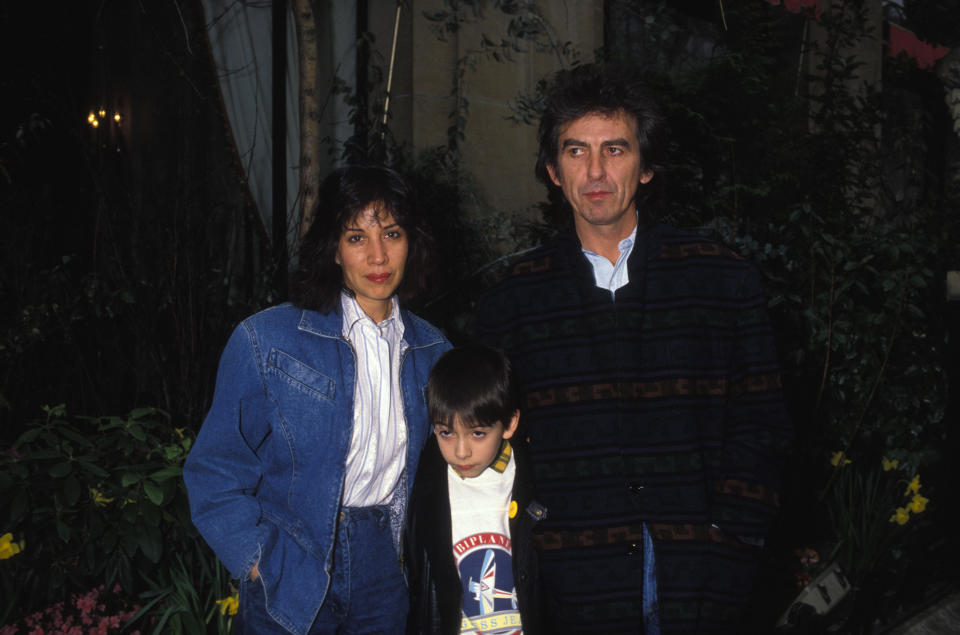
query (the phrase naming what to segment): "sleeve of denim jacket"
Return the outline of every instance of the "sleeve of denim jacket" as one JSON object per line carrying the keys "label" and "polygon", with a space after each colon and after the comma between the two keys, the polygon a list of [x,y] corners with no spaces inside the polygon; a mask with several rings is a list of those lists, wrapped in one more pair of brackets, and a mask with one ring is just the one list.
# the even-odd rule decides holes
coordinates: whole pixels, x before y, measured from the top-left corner
{"label": "sleeve of denim jacket", "polygon": [[221,356],[212,404],[185,464],[183,473],[188,492],[192,519],[201,534],[233,576],[243,579],[259,560],[265,532],[260,523],[262,510],[254,494],[262,474],[260,461],[254,449],[269,433],[269,405],[264,387],[260,354],[245,323],[235,329]]}

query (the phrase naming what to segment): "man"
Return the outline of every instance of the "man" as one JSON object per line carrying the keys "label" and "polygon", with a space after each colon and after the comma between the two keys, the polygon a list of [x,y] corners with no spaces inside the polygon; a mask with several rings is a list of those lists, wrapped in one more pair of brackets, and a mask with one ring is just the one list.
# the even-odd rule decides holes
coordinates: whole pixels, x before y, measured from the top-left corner
{"label": "man", "polygon": [[554,600],[555,632],[621,633],[734,632],[750,591],[760,543],[775,512],[778,465],[791,432],[781,397],[777,361],[758,274],[749,264],[715,242],[652,222],[647,207],[665,146],[665,122],[650,94],[619,70],[591,64],[556,75],[541,123],[537,177],[562,195],[572,211],[573,230],[522,258],[483,300],[477,323],[478,336],[507,350],[517,372],[539,497],[550,511],[540,538],[545,596]]}

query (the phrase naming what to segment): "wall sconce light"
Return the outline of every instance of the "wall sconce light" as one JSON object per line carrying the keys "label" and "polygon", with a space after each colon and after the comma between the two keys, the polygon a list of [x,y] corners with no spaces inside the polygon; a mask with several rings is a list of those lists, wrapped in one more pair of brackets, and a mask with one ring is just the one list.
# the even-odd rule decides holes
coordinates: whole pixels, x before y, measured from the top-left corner
{"label": "wall sconce light", "polygon": [[[104,108],[97,111],[90,111],[87,118],[88,123],[94,128],[98,128],[102,120],[105,120],[107,116],[107,112]],[[122,123],[123,117],[119,112],[115,112],[112,117],[113,120],[118,127]]]}

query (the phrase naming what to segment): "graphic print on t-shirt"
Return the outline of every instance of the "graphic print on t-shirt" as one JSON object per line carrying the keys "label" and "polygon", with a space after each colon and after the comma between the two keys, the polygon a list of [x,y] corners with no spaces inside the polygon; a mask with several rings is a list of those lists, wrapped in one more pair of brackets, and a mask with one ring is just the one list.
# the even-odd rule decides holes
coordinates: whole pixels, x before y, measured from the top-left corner
{"label": "graphic print on t-shirt", "polygon": [[522,632],[520,616],[517,606],[516,590],[514,586],[510,538],[500,533],[485,532],[472,535],[454,544],[454,553],[463,589],[463,609],[461,625],[461,635],[514,635]]}

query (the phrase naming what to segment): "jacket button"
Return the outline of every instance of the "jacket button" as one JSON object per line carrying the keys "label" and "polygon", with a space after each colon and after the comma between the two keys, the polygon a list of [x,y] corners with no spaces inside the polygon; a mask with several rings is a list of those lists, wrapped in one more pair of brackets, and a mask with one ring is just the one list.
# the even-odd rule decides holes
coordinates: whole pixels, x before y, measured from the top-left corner
{"label": "jacket button", "polygon": [[626,550],[626,554],[629,556],[633,556],[642,554],[643,550],[643,545],[640,543],[631,543]]}
{"label": "jacket button", "polygon": [[638,493],[644,489],[645,489],[645,485],[641,483],[632,483],[627,486],[629,490],[633,493]]}

